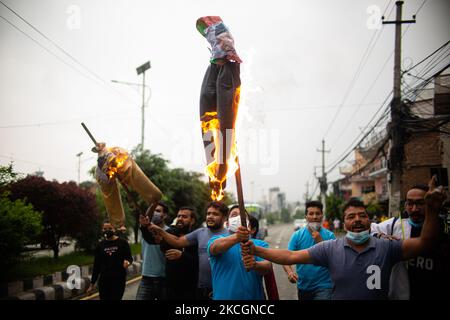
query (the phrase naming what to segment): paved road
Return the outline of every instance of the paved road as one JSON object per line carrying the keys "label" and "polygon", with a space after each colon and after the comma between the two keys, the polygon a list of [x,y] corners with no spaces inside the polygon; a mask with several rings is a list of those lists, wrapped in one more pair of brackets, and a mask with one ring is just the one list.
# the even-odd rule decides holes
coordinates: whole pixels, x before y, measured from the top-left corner
{"label": "paved road", "polygon": [[[287,248],[287,244],[294,230],[293,224],[279,224],[277,225],[269,226],[268,235],[265,240],[269,243],[270,248]],[[297,294],[296,285],[289,282],[285,273],[281,266],[274,264],[274,270],[280,297],[281,300],[297,300]],[[139,279],[129,280],[122,300],[135,300],[136,295],[139,283]],[[94,296],[89,300],[97,300],[99,296]]]}
{"label": "paved road", "polygon": [[[288,243],[291,236],[294,231],[294,224],[279,224],[270,226],[269,227],[269,236],[264,240],[268,242],[270,248],[275,248],[286,249]],[[278,289],[280,298],[280,300],[297,300],[297,292],[296,285],[289,282],[285,273],[281,265],[273,264],[274,271]]]}

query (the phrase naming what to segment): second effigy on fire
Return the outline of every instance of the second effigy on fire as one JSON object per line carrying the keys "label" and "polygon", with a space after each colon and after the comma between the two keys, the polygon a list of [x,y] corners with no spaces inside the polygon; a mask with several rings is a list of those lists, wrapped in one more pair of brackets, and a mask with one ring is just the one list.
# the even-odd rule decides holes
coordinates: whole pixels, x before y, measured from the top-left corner
{"label": "second effigy on fire", "polygon": [[93,151],[98,153],[98,158],[95,176],[101,190],[107,212],[111,223],[117,228],[123,228],[125,225],[125,216],[122,201],[120,195],[117,179],[123,184],[137,192],[147,203],[149,206],[154,205],[161,199],[162,193],[158,188],[144,173],[125,149],[118,147],[113,147],[107,148],[105,143],[98,143]]}

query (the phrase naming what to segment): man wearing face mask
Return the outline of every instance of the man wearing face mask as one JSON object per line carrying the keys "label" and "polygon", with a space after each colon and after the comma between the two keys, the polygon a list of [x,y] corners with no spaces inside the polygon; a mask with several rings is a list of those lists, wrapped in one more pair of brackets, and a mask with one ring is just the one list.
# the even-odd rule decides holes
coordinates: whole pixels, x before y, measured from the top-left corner
{"label": "man wearing face mask", "polygon": [[[229,233],[228,235],[216,236],[209,240],[207,249],[210,259],[212,273],[213,295],[213,300],[264,300],[265,298],[262,281],[262,276],[271,271],[272,266],[270,262],[251,255],[247,255],[243,258],[247,267],[247,271],[244,265],[241,255],[241,248],[239,243],[249,238],[250,232],[248,227],[242,227],[241,224],[239,206],[237,205],[230,209],[229,217],[226,223]],[[254,239],[255,246],[269,247],[265,241]],[[249,222],[249,217],[246,211],[246,221]]]}
{"label": "man wearing face mask", "polygon": [[[439,241],[432,249],[417,257],[408,261],[403,261],[393,266],[390,282],[389,298],[394,300],[441,299],[446,296],[446,293],[450,285],[448,278],[450,264],[449,259],[450,240],[447,225],[445,219],[440,219]],[[428,190],[428,186],[419,184],[412,187],[406,194],[405,211],[407,218],[402,219],[395,217],[384,221],[378,224],[373,223],[371,226],[371,235],[382,238],[404,239],[420,237],[425,217],[425,195]]]}
{"label": "man wearing face mask", "polygon": [[196,299],[201,300],[210,300],[212,296],[211,268],[207,251],[207,245],[209,240],[213,237],[219,235],[228,234],[227,230],[223,227],[228,215],[228,208],[224,203],[213,201],[206,205],[206,228],[199,228],[181,237],[177,237],[165,231],[153,224],[151,225],[151,229],[160,234],[165,241],[170,245],[176,248],[183,248],[189,246],[197,246],[198,250],[199,260],[197,292]]}
{"label": "man wearing face mask", "polygon": [[[198,255],[197,246],[188,246],[184,248],[177,249],[163,241],[161,245],[161,250],[165,253],[166,259],[167,298],[170,300],[195,300],[198,277]],[[177,237],[184,236],[193,230],[194,225],[196,221],[195,209],[191,207],[181,207],[178,212],[175,226],[168,229],[167,232]]]}
{"label": "man wearing face mask", "polygon": [[[297,273],[294,272],[291,265],[284,265],[283,268],[287,274],[288,278],[291,283],[297,283],[298,295],[298,300],[330,300],[332,291],[332,282],[327,268],[308,264],[296,264]],[[323,206],[321,202],[317,201],[310,201],[306,203],[305,216],[308,225],[294,232],[288,244],[288,250],[294,251],[307,249],[322,241],[335,239],[334,234],[321,226],[323,218]]]}
{"label": "man wearing face mask", "polygon": [[121,239],[114,234],[115,230],[112,224],[108,222],[103,224],[103,235],[105,239],[99,243],[96,249],[91,283],[86,293],[89,294],[94,290],[96,281],[98,280],[99,293],[100,300],[121,300],[125,289],[126,277],[126,270],[133,261],[129,244],[125,240]]}
{"label": "man wearing face mask", "polygon": [[425,197],[425,219],[420,237],[407,239],[399,241],[370,237],[370,220],[363,203],[356,199],[352,199],[344,205],[344,227],[347,232],[345,239],[330,240],[321,242],[306,250],[294,251],[275,249],[267,249],[256,246],[250,241],[242,245],[244,254],[254,254],[279,264],[313,264],[328,268],[334,285],[332,299],[344,300],[384,300],[388,298],[389,282],[392,267],[402,260],[409,260],[422,254],[431,248],[437,242],[439,226],[438,215],[441,206],[446,197],[442,187],[435,188],[435,176],[429,182],[429,190]]}
{"label": "man wearing face mask", "polygon": [[[153,234],[150,230],[150,222],[148,216],[140,215],[140,228],[142,235],[142,239],[141,243],[142,247],[142,278],[139,285],[136,297],[136,300],[162,300],[166,299],[166,259],[164,253],[161,251],[160,244],[162,240],[161,236]],[[169,229],[165,224],[165,220],[168,214],[168,207],[164,202],[160,201],[156,207],[151,222],[163,229]]]}

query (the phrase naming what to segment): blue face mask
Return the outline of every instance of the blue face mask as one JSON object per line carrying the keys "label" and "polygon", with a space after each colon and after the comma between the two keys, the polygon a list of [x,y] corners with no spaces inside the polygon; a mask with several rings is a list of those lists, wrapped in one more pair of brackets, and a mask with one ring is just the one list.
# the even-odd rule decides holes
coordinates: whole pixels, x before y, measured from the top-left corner
{"label": "blue face mask", "polygon": [[408,222],[412,227],[419,228],[421,228],[423,226],[423,222],[417,223],[411,220],[411,217],[410,219],[409,217]]}
{"label": "blue face mask", "polygon": [[362,244],[366,242],[369,239],[370,235],[370,230],[364,230],[366,231],[359,232],[355,232],[347,231],[346,238],[352,241],[353,243],[358,244]]}

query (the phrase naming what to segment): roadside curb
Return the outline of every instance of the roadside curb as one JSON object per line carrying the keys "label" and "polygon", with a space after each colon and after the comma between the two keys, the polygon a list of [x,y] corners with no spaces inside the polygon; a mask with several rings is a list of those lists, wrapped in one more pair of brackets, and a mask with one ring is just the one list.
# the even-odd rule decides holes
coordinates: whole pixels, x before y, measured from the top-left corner
{"label": "roadside curb", "polygon": [[[85,294],[89,286],[92,272],[92,265],[87,265],[85,266],[80,266],[81,277],[80,280],[80,289],[70,289],[67,280],[70,276],[65,271],[57,272],[54,274],[46,276],[39,276],[32,279],[20,281],[16,281],[5,284],[1,284],[0,293],[0,300],[64,300],[73,299],[82,295]],[[140,275],[142,268],[142,262],[140,254],[133,257],[133,262],[127,269],[127,277],[138,275]]]}

